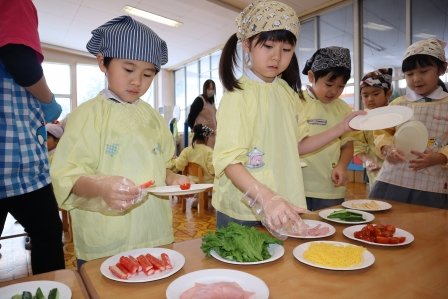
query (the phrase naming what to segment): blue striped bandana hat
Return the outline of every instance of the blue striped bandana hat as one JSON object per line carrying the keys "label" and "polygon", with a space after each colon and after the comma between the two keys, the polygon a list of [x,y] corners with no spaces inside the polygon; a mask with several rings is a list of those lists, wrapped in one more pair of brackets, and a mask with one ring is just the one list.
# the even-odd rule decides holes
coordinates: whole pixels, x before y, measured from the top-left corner
{"label": "blue striped bandana hat", "polygon": [[158,72],[161,66],[167,63],[168,59],[168,52],[166,42],[147,26],[135,20],[129,16],[120,16],[109,21],[91,32],[93,36],[86,45],[87,50],[94,55],[101,54],[105,57],[143,61],[151,63],[155,66]]}

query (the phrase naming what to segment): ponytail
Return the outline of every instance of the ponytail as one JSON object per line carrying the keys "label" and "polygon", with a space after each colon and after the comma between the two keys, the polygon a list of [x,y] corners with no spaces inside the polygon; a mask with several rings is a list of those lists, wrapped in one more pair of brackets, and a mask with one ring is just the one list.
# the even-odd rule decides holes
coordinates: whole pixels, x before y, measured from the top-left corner
{"label": "ponytail", "polygon": [[237,51],[237,47],[238,39],[235,32],[228,40],[223,48],[220,60],[219,67],[219,74],[220,80],[224,87],[228,91],[232,91],[236,89],[241,89],[241,88],[235,75],[235,65],[237,64],[238,56]]}

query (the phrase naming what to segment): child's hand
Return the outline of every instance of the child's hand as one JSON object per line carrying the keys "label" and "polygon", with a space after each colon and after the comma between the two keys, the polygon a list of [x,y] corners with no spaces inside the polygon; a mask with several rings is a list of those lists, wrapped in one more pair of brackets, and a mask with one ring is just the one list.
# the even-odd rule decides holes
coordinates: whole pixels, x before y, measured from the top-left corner
{"label": "child's hand", "polygon": [[413,169],[412,170],[416,171],[435,165],[442,164],[440,165],[445,165],[447,160],[447,159],[443,154],[435,152],[421,153],[423,152],[413,151],[412,149],[411,153],[417,156],[417,158],[412,160],[410,160],[409,165],[410,164],[409,168]]}
{"label": "child's hand", "polygon": [[344,186],[347,184],[348,178],[346,168],[343,166],[338,164],[333,170],[331,175],[331,179],[333,183],[336,187],[340,186]]}
{"label": "child's hand", "polygon": [[135,199],[139,198],[140,192],[140,188],[137,186],[130,180],[124,177],[118,176],[104,176],[98,178],[96,182],[99,188],[100,197],[107,203],[109,207],[116,210],[123,211],[127,209],[134,204]]}
{"label": "child's hand", "polygon": [[389,145],[386,145],[382,147],[381,151],[386,160],[392,164],[396,164],[401,163],[406,161],[404,152],[398,149],[393,146]]}
{"label": "child's hand", "polygon": [[339,124],[339,126],[341,126],[345,132],[355,131],[349,126],[349,122],[355,117],[359,115],[363,115],[367,114],[367,112],[362,110],[358,110],[360,111],[356,111],[352,112],[345,117]]}

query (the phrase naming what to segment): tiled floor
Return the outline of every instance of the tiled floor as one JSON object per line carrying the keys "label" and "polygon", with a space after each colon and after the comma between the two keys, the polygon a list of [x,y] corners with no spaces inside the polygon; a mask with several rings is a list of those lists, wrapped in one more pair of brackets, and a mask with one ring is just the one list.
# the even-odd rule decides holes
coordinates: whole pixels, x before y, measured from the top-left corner
{"label": "tiled floor", "polygon": [[[191,209],[187,209],[186,213],[182,212],[181,204],[176,202],[172,202],[173,212],[173,225],[175,238],[175,242],[178,242],[200,237],[209,231],[215,229],[215,213],[213,208],[208,209],[203,216],[199,217],[195,208]],[[30,258],[30,252],[24,249],[25,237],[18,237],[0,241],[2,245],[0,252],[3,256],[0,259],[0,281],[9,280],[29,275],[31,275]],[[367,191],[365,183],[349,183],[347,188],[346,199],[366,198]],[[76,269],[76,261],[73,248],[73,243],[66,242],[64,248],[66,264],[66,268]],[[18,224],[16,224],[13,218],[8,216],[7,222],[4,229],[2,236],[15,234],[23,232],[23,228]]]}

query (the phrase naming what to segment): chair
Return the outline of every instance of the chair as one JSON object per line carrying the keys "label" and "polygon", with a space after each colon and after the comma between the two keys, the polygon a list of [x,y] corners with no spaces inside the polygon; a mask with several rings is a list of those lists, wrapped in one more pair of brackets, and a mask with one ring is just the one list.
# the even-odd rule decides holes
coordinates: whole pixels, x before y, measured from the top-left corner
{"label": "chair", "polygon": [[[204,183],[204,173],[203,169],[199,164],[191,162],[189,162],[182,172],[182,174],[188,176],[188,175],[197,177],[198,179],[197,183],[202,184],[200,183]],[[198,215],[201,216],[205,213],[203,212],[208,209],[208,199],[207,201],[208,192],[212,191],[212,187],[203,191],[198,194]],[[181,199],[182,205],[182,211],[185,212],[186,210],[186,198],[189,196],[180,196],[179,198]]]}

